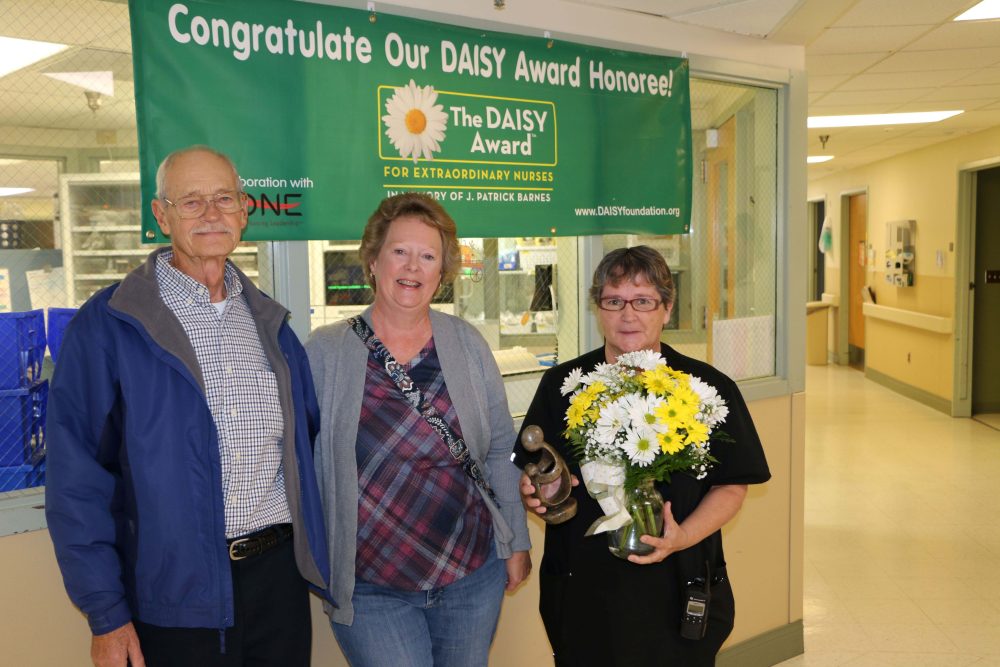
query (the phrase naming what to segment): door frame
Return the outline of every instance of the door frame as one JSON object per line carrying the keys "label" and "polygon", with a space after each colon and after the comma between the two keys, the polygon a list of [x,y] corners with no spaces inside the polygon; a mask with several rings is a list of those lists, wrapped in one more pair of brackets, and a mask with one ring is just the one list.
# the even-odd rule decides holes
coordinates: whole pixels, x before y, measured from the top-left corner
{"label": "door frame", "polygon": [[834,244],[838,247],[840,274],[839,281],[839,288],[840,296],[837,317],[837,347],[835,351],[835,360],[838,365],[849,365],[849,346],[848,342],[849,328],[849,280],[850,262],[852,258],[852,250],[850,246],[850,197],[861,194],[869,195],[869,190],[867,186],[854,189],[841,191],[839,195],[839,222],[839,240]]}
{"label": "door frame", "polygon": [[958,206],[955,243],[955,270],[954,287],[955,307],[953,331],[954,340],[953,353],[953,383],[951,415],[957,417],[972,417],[972,385],[973,343],[974,299],[968,284],[975,282],[975,263],[974,258],[976,223],[977,172],[1000,166],[1000,156],[958,165]]}
{"label": "door frame", "polygon": [[819,233],[817,229],[817,223],[822,221],[816,220],[818,216],[814,215],[816,208],[812,205],[822,203],[825,217],[829,217],[829,206],[826,195],[807,199],[808,208],[807,219],[807,273],[808,277],[807,301],[812,301],[816,285],[813,278],[814,273],[818,273],[821,268],[825,271],[825,267],[819,267],[816,259],[819,243]]}

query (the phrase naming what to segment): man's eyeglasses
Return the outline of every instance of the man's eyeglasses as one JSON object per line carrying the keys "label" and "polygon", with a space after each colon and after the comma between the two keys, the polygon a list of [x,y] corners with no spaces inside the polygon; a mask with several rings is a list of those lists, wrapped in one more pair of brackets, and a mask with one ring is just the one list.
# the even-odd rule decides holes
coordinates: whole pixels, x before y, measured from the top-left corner
{"label": "man's eyeglasses", "polygon": [[597,305],[603,310],[610,311],[620,311],[624,309],[626,305],[631,304],[633,309],[638,312],[649,312],[657,309],[661,304],[663,300],[646,297],[641,297],[628,300],[616,297],[600,298]]}
{"label": "man's eyeglasses", "polygon": [[168,204],[175,207],[180,218],[184,219],[197,218],[205,214],[211,202],[220,213],[234,213],[242,209],[245,200],[246,194],[240,191],[224,191],[207,196],[190,196],[179,199],[175,202],[163,197],[162,200]]}

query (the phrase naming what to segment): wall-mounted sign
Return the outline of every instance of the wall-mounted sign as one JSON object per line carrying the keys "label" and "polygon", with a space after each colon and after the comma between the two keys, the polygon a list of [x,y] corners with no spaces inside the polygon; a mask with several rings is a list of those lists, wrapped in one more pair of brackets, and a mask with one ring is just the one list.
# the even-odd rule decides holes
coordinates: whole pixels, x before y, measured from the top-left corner
{"label": "wall-mounted sign", "polygon": [[[683,59],[598,48],[534,37],[484,31],[310,3],[255,0],[236,3],[130,0],[143,198],[154,198],[157,163],[173,149],[203,143],[232,155],[251,200],[247,240],[356,239],[379,200],[394,193],[416,189],[438,198],[457,221],[461,236],[538,236],[619,233],[679,234],[689,230],[692,168],[688,62]],[[147,204],[142,226],[163,242]]]}

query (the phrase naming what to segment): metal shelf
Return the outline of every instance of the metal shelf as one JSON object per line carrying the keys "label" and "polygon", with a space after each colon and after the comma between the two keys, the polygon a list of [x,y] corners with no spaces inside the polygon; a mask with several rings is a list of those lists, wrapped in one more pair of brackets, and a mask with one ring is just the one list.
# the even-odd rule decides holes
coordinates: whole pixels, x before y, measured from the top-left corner
{"label": "metal shelf", "polygon": [[72,231],[77,233],[96,232],[117,232],[138,231],[142,230],[140,225],[110,225],[90,224],[88,225],[75,225],[71,227]]}

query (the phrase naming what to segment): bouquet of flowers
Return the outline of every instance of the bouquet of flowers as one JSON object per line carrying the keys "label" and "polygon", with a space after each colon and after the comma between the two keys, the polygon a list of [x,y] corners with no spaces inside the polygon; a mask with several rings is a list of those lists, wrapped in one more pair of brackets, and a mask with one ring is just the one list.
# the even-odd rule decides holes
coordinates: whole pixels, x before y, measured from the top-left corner
{"label": "bouquet of flowers", "polygon": [[714,387],[693,376],[670,368],[660,353],[652,351],[622,353],[614,364],[602,363],[586,375],[579,368],[571,372],[561,389],[563,395],[572,394],[565,418],[567,427],[564,433],[578,462],[588,491],[601,505],[605,515],[588,530],[587,534],[618,530],[633,523],[640,534],[658,534],[662,527],[662,498],[659,521],[655,520],[656,507],[630,508],[626,498],[643,487],[651,488],[653,481],[669,481],[671,472],[686,471],[701,480],[716,460],[710,455],[710,439],[728,414],[728,408]]}

